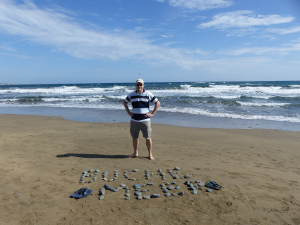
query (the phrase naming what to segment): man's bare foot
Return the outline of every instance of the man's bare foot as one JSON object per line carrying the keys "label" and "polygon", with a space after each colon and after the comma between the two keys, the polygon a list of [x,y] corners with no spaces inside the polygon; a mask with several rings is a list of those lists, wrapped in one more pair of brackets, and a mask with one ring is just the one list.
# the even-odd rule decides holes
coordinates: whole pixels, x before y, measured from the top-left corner
{"label": "man's bare foot", "polygon": [[150,161],[151,160],[154,160],[155,158],[153,156],[149,156]]}
{"label": "man's bare foot", "polygon": [[138,156],[138,154],[136,153],[131,154],[133,155],[128,156],[128,158],[134,158]]}

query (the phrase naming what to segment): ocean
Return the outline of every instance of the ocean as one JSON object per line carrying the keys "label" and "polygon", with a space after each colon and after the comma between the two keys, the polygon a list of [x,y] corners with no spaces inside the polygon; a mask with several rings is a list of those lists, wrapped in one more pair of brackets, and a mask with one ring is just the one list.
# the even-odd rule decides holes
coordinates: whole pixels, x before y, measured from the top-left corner
{"label": "ocean", "polygon": [[[153,117],[152,122],[156,123],[191,127],[239,129],[273,129],[295,131],[300,131],[300,81],[258,81],[256,82],[183,82],[145,83],[145,89],[150,91],[161,101],[161,106],[157,114]],[[58,116],[71,120],[89,122],[128,122],[129,118],[123,107],[123,101],[128,94],[135,89],[134,83],[91,83],[87,84],[38,84],[30,85],[0,85],[0,114],[16,114]]]}

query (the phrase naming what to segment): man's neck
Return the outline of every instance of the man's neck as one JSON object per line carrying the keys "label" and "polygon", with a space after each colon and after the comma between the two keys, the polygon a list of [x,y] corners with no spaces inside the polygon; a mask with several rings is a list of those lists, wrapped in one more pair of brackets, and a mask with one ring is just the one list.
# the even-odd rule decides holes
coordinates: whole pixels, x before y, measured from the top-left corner
{"label": "man's neck", "polygon": [[139,90],[135,91],[139,94],[142,94],[144,90],[138,91]]}

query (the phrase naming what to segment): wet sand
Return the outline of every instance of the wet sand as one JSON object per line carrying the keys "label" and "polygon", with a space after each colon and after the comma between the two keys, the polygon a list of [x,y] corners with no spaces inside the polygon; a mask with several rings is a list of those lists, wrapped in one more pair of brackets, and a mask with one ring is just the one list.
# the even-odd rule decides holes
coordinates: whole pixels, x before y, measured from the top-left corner
{"label": "wet sand", "polygon": [[[139,157],[133,159],[126,157],[133,152],[131,138],[129,132],[129,123],[91,123],[68,121],[58,117],[11,115],[0,115],[0,144],[1,156],[0,165],[1,179],[0,224],[300,224],[300,132],[249,129],[245,130],[189,128],[166,125],[153,124],[153,149],[154,161],[149,160],[144,140],[140,139]],[[209,192],[204,188],[194,195],[183,183],[187,180],[197,180],[205,182],[209,180],[217,181],[222,186],[221,190]],[[106,184],[116,187],[122,183],[129,185],[131,199],[125,200],[125,191],[112,192],[107,190],[104,199],[98,200],[99,189]],[[161,198],[136,200],[132,186],[136,183],[145,184],[153,182],[142,195],[160,194]],[[169,193],[184,191],[184,196],[173,196],[165,197],[159,185],[175,181],[180,188]],[[69,196],[83,186],[93,190],[93,194],[81,199],[74,199]],[[83,183],[78,183],[83,172],[92,169],[99,170],[96,181],[88,183],[93,177],[86,177]],[[191,174],[193,178],[173,179],[166,171],[176,166],[180,167],[178,178]],[[102,173],[108,170],[108,178],[113,179],[115,169],[119,171],[119,179],[110,182],[102,180]],[[128,176],[134,180],[127,180],[122,172],[138,168],[138,172],[130,172]],[[167,173],[164,180],[156,173],[159,169]],[[148,181],[145,177],[145,169],[153,174]]]}

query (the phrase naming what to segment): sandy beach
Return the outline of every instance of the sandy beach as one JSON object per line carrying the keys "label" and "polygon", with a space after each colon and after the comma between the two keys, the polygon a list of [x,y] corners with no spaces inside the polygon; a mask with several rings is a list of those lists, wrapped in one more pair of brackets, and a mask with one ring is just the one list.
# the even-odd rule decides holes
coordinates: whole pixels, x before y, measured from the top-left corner
{"label": "sandy beach", "polygon": [[[132,153],[132,142],[129,132],[129,123],[89,123],[68,121],[58,117],[10,115],[0,115],[0,144],[1,156],[0,165],[1,179],[0,224],[144,224],[291,224],[300,224],[300,132],[246,129],[242,130],[188,128],[165,125],[153,124],[153,149],[154,161],[147,159],[147,152],[144,140],[140,139],[139,157],[133,159],[126,157]],[[204,187],[195,194],[183,183],[188,180],[203,181],[213,180],[222,185],[221,190],[209,192]],[[106,190],[105,199],[99,200],[99,189],[108,184],[115,188],[122,183],[128,185],[131,198],[125,201],[125,188],[115,192]],[[146,185],[147,191],[141,195],[161,194],[159,198],[137,200],[132,186],[137,183]],[[160,184],[174,181],[181,189],[171,190],[170,194],[185,191],[183,196],[164,196]],[[81,199],[70,198],[71,194],[84,186],[94,190],[92,194]],[[93,177],[86,177],[83,183],[79,183],[82,173],[91,169],[99,170],[95,182],[90,182]],[[117,181],[102,181],[102,173],[107,170],[109,179],[113,179],[115,170],[120,171]],[[179,166],[178,179],[173,179],[167,171]],[[160,169],[166,173],[165,181],[156,173]],[[130,181],[123,176],[123,172],[130,170]],[[145,177],[145,169],[152,173],[148,181]],[[179,179],[190,174],[191,178]],[[153,185],[147,185],[150,181]]]}

